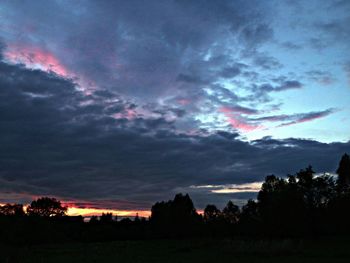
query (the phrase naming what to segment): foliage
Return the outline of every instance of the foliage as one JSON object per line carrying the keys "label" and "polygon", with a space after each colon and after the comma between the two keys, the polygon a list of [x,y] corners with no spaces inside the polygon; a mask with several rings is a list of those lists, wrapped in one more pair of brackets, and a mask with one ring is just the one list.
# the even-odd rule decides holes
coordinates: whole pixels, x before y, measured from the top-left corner
{"label": "foliage", "polygon": [[24,216],[25,214],[22,204],[5,204],[7,205],[0,206],[0,215],[7,216]]}
{"label": "foliage", "polygon": [[66,214],[67,208],[62,206],[60,201],[56,200],[55,198],[43,197],[33,201],[27,209],[27,211],[28,215],[33,216],[50,217],[59,216],[63,216]]}

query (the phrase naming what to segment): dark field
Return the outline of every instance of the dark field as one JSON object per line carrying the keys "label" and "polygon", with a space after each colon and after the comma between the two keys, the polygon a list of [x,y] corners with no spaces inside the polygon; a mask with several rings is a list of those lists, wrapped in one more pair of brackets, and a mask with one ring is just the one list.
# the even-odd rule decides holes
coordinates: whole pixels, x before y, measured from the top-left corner
{"label": "dark field", "polygon": [[290,239],[270,240],[251,240],[247,239],[233,240],[157,240],[135,241],[121,241],[102,243],[81,243],[49,245],[45,245],[16,248],[12,247],[1,247],[1,262],[33,262],[37,263],[64,262],[154,262],[253,262],[277,262],[282,263],[293,262],[350,262],[350,238],[331,238],[317,240],[294,240]]}

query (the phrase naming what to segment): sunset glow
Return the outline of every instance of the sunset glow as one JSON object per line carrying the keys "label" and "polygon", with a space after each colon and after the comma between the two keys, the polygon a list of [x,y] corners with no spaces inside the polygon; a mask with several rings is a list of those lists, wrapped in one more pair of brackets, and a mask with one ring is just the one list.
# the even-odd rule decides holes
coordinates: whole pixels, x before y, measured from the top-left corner
{"label": "sunset glow", "polygon": [[6,52],[4,53],[5,59],[13,63],[17,63],[24,64],[27,68],[40,69],[45,71],[52,72],[57,73],[55,74],[68,78],[73,76],[66,67],[62,65],[58,58],[52,53],[44,50],[37,47],[29,47],[31,46],[26,47],[20,46],[10,46]]}
{"label": "sunset glow", "polygon": [[67,215],[72,216],[79,216],[79,215],[84,217],[95,216],[99,216],[103,213],[111,213],[115,216],[128,217],[133,217],[137,215],[137,213],[139,217],[143,217],[147,218],[151,215],[150,211],[144,210],[139,211],[137,210],[132,211],[128,210],[121,210],[105,209],[89,208],[69,207],[68,208]]}

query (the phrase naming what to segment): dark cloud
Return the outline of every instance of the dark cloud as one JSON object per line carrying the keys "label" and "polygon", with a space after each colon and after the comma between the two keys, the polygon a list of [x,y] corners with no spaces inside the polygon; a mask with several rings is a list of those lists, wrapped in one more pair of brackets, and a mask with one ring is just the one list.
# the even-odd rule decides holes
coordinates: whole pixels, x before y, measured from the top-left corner
{"label": "dark cloud", "polygon": [[336,110],[336,109],[331,108],[326,110],[314,112],[302,113],[301,113],[289,115],[282,114],[284,115],[275,115],[267,116],[251,119],[253,121],[261,121],[280,122],[285,122],[277,126],[280,127],[287,126],[300,123],[306,122],[325,117],[337,111]]}
{"label": "dark cloud", "polygon": [[265,54],[261,54],[253,58],[253,60],[255,65],[267,70],[278,69],[282,67],[282,64],[275,58],[271,56],[269,56]]}
{"label": "dark cloud", "polygon": [[282,91],[292,89],[299,89],[303,87],[303,84],[301,82],[294,80],[290,80],[292,81],[285,81],[279,86],[275,87],[273,91]]}
{"label": "dark cloud", "polygon": [[4,59],[3,58],[3,53],[6,47],[6,46],[0,37],[0,60]]}
{"label": "dark cloud", "polygon": [[233,67],[227,67],[223,69],[222,70],[221,76],[225,78],[231,78],[235,77],[241,73],[241,69],[240,68],[236,66],[231,66]]}
{"label": "dark cloud", "polygon": [[300,81],[296,80],[288,80],[287,81],[285,77],[281,78],[278,78],[273,80],[277,82],[277,84],[269,83],[264,83],[260,85],[253,84],[250,88],[252,92],[251,98],[248,100],[256,100],[260,102],[269,102],[272,100],[271,97],[271,93],[278,92],[280,92],[297,89],[302,89],[304,85]]}
{"label": "dark cloud", "polygon": [[319,119],[327,116],[335,112],[335,109],[330,109],[326,110],[318,112],[312,112],[305,114],[303,114],[292,116],[295,117],[295,120],[289,121],[290,122],[280,124],[278,127],[281,127],[288,126],[296,124],[301,123],[312,121],[316,119]]}
{"label": "dark cloud", "polygon": [[[337,44],[344,43],[348,42],[350,38],[350,30],[348,26],[350,22],[350,15],[346,16],[348,17],[331,20],[330,20],[323,22],[319,22],[315,23],[315,28],[328,35],[327,36],[332,40],[337,42]],[[348,43],[346,46],[349,47]]]}
{"label": "dark cloud", "polygon": [[335,12],[343,4],[342,11],[332,18],[328,17],[320,19],[313,23],[313,28],[316,33],[309,41],[312,47],[318,50],[323,50],[332,46],[336,45],[341,48],[349,48],[350,34],[350,30],[348,26],[350,22],[350,17],[348,13],[349,8],[349,4],[345,5],[340,2],[333,2],[334,6],[328,7],[331,11],[329,12]]}
{"label": "dark cloud", "polygon": [[318,70],[314,70],[306,72],[307,77],[316,82],[324,85],[328,85],[332,84],[336,81],[334,76],[330,72],[326,71]]}
{"label": "dark cloud", "polygon": [[259,111],[255,109],[250,108],[241,106],[239,105],[235,105],[237,106],[230,107],[231,110],[238,113],[246,114],[250,115],[251,114],[255,114],[259,113]]}
{"label": "dark cloud", "polygon": [[[293,172],[311,163],[315,166],[317,171],[334,172],[339,156],[344,152],[349,150],[349,143],[337,143],[329,144],[297,139],[275,140],[267,138],[250,143],[240,140],[238,134],[220,132],[204,135],[189,135],[175,131],[172,123],[161,116],[156,118],[144,118],[141,113],[130,116],[128,111],[138,109],[138,105],[124,100],[109,91],[98,91],[89,95],[83,94],[71,80],[61,78],[51,73],[26,69],[21,66],[0,63],[0,119],[0,140],[2,146],[0,150],[0,191],[6,196],[28,201],[28,196],[53,195],[63,199],[85,203],[93,202],[94,206],[118,208],[149,209],[151,204],[158,200],[171,198],[176,192],[189,189],[191,185],[222,184],[238,184],[263,180],[264,176],[271,173],[282,175]],[[200,209],[210,199],[222,205],[229,198],[243,199],[247,194],[226,194],[189,191]],[[255,110],[240,106],[233,106],[234,110],[250,114]],[[303,118],[317,118],[315,113]]]}
{"label": "dark cloud", "polygon": [[343,68],[346,74],[348,79],[348,83],[350,84],[350,62],[348,62],[344,64]]}
{"label": "dark cloud", "polygon": [[[15,17],[6,17],[6,22],[29,26],[18,28],[21,39],[21,49],[38,45],[47,52],[55,54],[64,66],[76,74],[94,83],[98,86],[110,89],[141,102],[152,102],[170,93],[175,97],[180,93],[183,97],[192,96],[193,90],[202,89],[217,82],[220,77],[231,78],[237,76],[241,69],[239,63],[234,62],[239,56],[240,50],[255,50],[274,36],[268,21],[269,4],[258,1],[240,1],[222,1],[213,3],[209,1],[149,1],[145,2],[135,1],[106,1],[99,3],[88,1],[83,6],[79,3],[38,1],[34,4],[11,1],[4,4],[4,10],[9,12],[16,10]],[[39,5],[46,10],[45,14],[39,12]],[[234,53],[230,42],[236,42]],[[11,42],[17,40],[9,38],[10,48],[13,48]],[[199,99],[206,99],[204,95]]]}
{"label": "dark cloud", "polygon": [[273,37],[273,31],[271,27],[269,25],[265,24],[257,24],[252,26],[250,25],[244,28],[241,33],[241,38],[242,36],[243,41],[245,41],[248,47],[256,45],[272,39]]}
{"label": "dark cloud", "polygon": [[309,41],[310,46],[315,49],[320,51],[330,46],[330,44],[329,40],[322,38],[316,37],[312,37],[314,38],[310,38]]}
{"label": "dark cloud", "polygon": [[178,81],[190,83],[195,83],[200,84],[204,82],[199,78],[200,77],[188,75],[186,74],[182,74],[182,73],[178,75],[176,79]]}
{"label": "dark cloud", "polygon": [[289,41],[288,41],[281,43],[281,46],[286,49],[289,50],[294,51],[302,49],[302,45],[299,45]]}

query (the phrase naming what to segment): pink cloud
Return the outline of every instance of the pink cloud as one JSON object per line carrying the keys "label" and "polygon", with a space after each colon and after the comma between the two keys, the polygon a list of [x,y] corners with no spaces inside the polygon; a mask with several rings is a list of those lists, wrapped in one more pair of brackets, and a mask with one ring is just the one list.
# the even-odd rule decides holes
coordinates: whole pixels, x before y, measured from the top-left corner
{"label": "pink cloud", "polygon": [[220,108],[220,111],[228,113],[237,113],[249,115],[258,114],[258,110],[257,110],[250,108],[237,105],[230,107],[224,106]]}
{"label": "pink cloud", "polygon": [[138,112],[134,109],[126,109],[125,111],[113,114],[112,116],[116,119],[123,119],[132,120],[138,117]]}
{"label": "pink cloud", "polygon": [[190,104],[191,101],[188,99],[178,99],[177,101],[179,104],[184,106]]}
{"label": "pink cloud", "polygon": [[337,111],[337,109],[332,108],[323,111],[317,112],[311,112],[306,114],[302,114],[298,115],[296,119],[292,121],[278,125],[277,127],[281,127],[288,126],[301,123],[307,122],[322,118],[326,117],[331,114]]}
{"label": "pink cloud", "polygon": [[241,114],[249,114],[244,112],[242,109],[235,111],[235,109],[234,108],[226,107],[221,107],[218,111],[224,114],[226,118],[228,123],[234,128],[243,131],[247,132],[255,130],[262,127],[258,125],[247,122]]}
{"label": "pink cloud", "polygon": [[21,63],[30,68],[39,69],[50,72],[53,72],[58,75],[68,78],[75,76],[70,73],[68,69],[64,66],[54,54],[48,51],[38,48],[39,47],[25,46],[15,46],[9,46],[7,50],[4,53],[5,59],[13,63]]}

